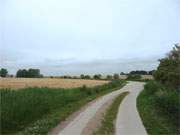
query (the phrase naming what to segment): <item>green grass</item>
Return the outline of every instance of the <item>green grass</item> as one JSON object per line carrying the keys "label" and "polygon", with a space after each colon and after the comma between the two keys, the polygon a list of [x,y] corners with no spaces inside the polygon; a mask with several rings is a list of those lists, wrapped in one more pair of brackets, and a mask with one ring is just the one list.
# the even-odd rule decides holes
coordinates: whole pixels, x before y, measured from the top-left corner
{"label": "green grass", "polygon": [[115,130],[114,123],[115,122],[118,111],[118,109],[122,101],[125,97],[125,96],[129,94],[129,92],[124,92],[118,96],[113,102],[112,104],[108,109],[106,113],[102,122],[102,124],[100,128],[99,128],[97,132],[93,133],[96,135],[113,135]]}
{"label": "green grass", "polygon": [[115,90],[121,87],[125,84],[125,81],[114,81],[106,85],[89,88],[85,87],[70,89],[66,90],[66,89],[41,88],[27,88],[19,90],[12,90],[2,89],[0,90],[1,98],[0,110],[1,118],[1,134],[27,134],[25,135],[32,134],[47,134],[48,131],[66,118],[75,111],[79,109],[88,102],[102,95]]}
{"label": "green grass", "polygon": [[165,87],[162,85],[154,81],[150,81],[152,82],[148,82],[145,86],[145,89],[142,91],[138,97],[137,101],[137,105],[139,112],[144,124],[147,131],[149,135],[161,135],[159,134],[168,135],[178,135],[180,132],[179,133],[180,122],[179,124],[180,118],[180,92],[176,90],[170,90]]}

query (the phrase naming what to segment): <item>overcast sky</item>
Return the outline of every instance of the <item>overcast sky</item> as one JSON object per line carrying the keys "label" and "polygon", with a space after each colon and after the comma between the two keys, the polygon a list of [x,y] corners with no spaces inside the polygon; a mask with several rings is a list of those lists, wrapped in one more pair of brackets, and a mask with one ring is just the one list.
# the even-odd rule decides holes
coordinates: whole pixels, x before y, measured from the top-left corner
{"label": "overcast sky", "polygon": [[8,69],[10,73],[15,73],[20,68],[40,68],[43,74],[48,75],[78,74],[85,73],[89,74],[98,73],[103,73],[105,74],[117,72],[127,72],[131,70],[149,70],[156,69],[158,63],[157,59],[164,57],[166,53],[172,49],[174,43],[180,43],[180,0],[0,0],[0,37],[0,46],[1,44],[0,55],[1,59],[0,63],[0,67],[4,67]]}

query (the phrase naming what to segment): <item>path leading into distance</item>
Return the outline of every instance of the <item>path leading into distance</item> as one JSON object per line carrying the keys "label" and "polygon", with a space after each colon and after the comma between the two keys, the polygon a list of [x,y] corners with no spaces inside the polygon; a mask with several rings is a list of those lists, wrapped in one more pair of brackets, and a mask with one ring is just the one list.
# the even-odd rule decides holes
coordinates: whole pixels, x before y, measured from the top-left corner
{"label": "path leading into distance", "polygon": [[87,127],[88,122],[94,117],[98,111],[102,106],[118,96],[120,94],[123,92],[128,91],[131,93],[125,97],[120,106],[119,109],[116,122],[115,129],[115,134],[118,135],[147,135],[146,131],[142,123],[136,107],[136,99],[140,91],[143,89],[144,83],[140,82],[129,82],[128,84],[119,90],[112,92],[98,99],[93,103],[89,105],[86,109],[81,112],[71,121],[67,124],[67,126],[59,131],[58,131],[57,135],[82,135],[83,130]]}
{"label": "path leading into distance", "polygon": [[147,133],[145,129],[143,124],[142,123],[141,119],[137,110],[136,103],[137,96],[138,96],[141,91],[142,91],[144,87],[144,83],[138,82],[130,82],[126,87],[127,90],[130,91],[130,92],[121,103],[120,107],[119,108],[116,122],[115,133],[117,135],[147,135]]}

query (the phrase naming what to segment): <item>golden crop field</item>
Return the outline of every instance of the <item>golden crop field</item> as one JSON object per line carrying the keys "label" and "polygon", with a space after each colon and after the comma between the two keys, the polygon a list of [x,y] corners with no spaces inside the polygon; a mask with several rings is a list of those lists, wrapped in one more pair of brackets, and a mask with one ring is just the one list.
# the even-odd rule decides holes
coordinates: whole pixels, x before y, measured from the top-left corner
{"label": "golden crop field", "polygon": [[144,79],[148,79],[153,80],[155,78],[151,75],[142,75],[143,80]]}
{"label": "golden crop field", "polygon": [[[148,79],[152,80],[153,78],[153,76],[151,75],[141,75],[142,77],[142,79]],[[120,75],[120,79],[126,79],[127,77],[127,75]]]}
{"label": "golden crop field", "polygon": [[102,85],[109,82],[110,81],[95,80],[91,80],[73,79],[69,79],[51,78],[0,78],[0,88],[10,88],[15,89],[29,87],[41,87],[58,88],[71,88],[80,87],[84,85],[88,86],[86,87],[91,87],[99,85]]}

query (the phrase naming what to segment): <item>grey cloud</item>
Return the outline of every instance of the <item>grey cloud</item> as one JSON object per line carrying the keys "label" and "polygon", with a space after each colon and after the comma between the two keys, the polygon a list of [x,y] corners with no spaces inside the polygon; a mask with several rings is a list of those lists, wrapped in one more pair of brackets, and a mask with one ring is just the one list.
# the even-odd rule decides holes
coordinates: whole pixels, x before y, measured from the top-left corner
{"label": "grey cloud", "polygon": [[64,1],[54,0],[35,0],[27,1],[21,0],[17,1],[11,0],[5,0],[0,3],[2,12],[0,12],[0,44],[1,48],[0,53],[1,59],[0,66],[7,68],[12,74],[19,68],[26,68],[33,67],[40,68],[45,75],[55,74],[65,74],[94,73],[101,72],[105,73],[125,71],[140,69],[153,69],[157,67],[158,63],[157,59],[163,57],[172,48],[174,43],[180,42],[180,26],[179,28],[180,20],[180,4],[178,0],[169,1],[157,0],[111,0],[113,1],[105,0],[68,0]]}

